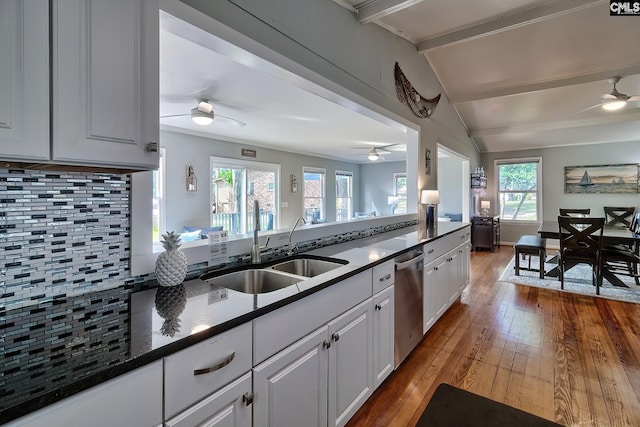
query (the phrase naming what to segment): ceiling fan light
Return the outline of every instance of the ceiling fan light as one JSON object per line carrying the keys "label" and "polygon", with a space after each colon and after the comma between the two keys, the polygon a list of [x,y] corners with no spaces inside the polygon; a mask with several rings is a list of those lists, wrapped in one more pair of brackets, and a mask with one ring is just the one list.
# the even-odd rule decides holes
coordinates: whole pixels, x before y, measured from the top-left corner
{"label": "ceiling fan light", "polygon": [[191,117],[194,123],[201,125],[208,125],[212,123],[214,119],[214,115],[212,111],[208,113],[200,110],[197,107],[191,110]]}
{"label": "ceiling fan light", "polygon": [[622,108],[626,105],[626,101],[622,100],[610,100],[612,101],[607,101],[602,104],[602,108],[608,111],[613,111],[618,110]]}
{"label": "ceiling fan light", "polygon": [[378,160],[379,156],[379,154],[374,150],[373,150],[369,152],[368,157],[369,160],[374,161]]}

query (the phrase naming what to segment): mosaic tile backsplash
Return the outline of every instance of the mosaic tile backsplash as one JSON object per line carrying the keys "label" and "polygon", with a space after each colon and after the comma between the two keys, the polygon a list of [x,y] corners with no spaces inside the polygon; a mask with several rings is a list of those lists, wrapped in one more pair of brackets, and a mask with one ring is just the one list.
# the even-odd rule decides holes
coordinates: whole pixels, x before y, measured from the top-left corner
{"label": "mosaic tile backsplash", "polygon": [[127,275],[129,259],[129,217],[130,175],[72,172],[58,172],[10,169],[0,169],[0,306],[8,307],[50,301],[57,298],[120,286]]}

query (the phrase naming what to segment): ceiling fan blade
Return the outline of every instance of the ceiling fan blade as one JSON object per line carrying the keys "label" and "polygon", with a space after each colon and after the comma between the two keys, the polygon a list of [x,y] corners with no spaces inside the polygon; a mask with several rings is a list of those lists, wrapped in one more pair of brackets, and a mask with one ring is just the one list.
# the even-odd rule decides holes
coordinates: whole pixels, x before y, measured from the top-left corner
{"label": "ceiling fan blade", "polygon": [[571,114],[574,115],[596,108],[601,107],[602,104],[600,103],[594,105],[581,110],[577,111]]}
{"label": "ceiling fan blade", "polygon": [[634,96],[630,96],[627,101],[630,102],[640,101],[640,95],[632,95]]}
{"label": "ceiling fan blade", "polygon": [[185,116],[189,116],[192,114],[175,114],[173,115],[166,115],[160,116],[161,120],[163,118],[180,117]]}
{"label": "ceiling fan blade", "polygon": [[239,127],[243,127],[247,125],[246,123],[236,119],[223,115],[217,114],[214,112],[215,117],[219,117],[224,119],[232,124],[237,126]]}
{"label": "ceiling fan blade", "polygon": [[618,97],[612,94],[603,94],[602,97],[604,99],[618,99]]}

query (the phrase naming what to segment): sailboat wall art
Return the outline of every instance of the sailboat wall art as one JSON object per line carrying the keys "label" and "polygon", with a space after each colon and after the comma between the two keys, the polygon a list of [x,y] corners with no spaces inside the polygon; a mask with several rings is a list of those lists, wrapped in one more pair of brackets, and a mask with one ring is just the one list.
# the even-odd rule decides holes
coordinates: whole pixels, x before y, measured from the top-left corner
{"label": "sailboat wall art", "polygon": [[640,164],[618,164],[616,165],[567,166],[565,168],[565,193],[628,193],[640,193],[639,183],[640,169]]}

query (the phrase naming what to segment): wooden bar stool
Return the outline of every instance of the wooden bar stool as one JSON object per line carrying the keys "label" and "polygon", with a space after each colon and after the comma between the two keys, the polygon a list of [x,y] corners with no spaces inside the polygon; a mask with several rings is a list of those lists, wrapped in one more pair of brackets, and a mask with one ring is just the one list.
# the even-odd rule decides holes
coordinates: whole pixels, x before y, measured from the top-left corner
{"label": "wooden bar stool", "polygon": [[[519,276],[520,269],[531,271],[538,271],[540,279],[543,279],[545,273],[544,268],[544,264],[546,257],[546,240],[536,235],[522,235],[514,246],[515,250],[515,274]],[[531,269],[531,255],[535,255],[539,256],[539,269]],[[528,264],[528,268],[520,267],[520,257],[524,255],[529,255]]]}

